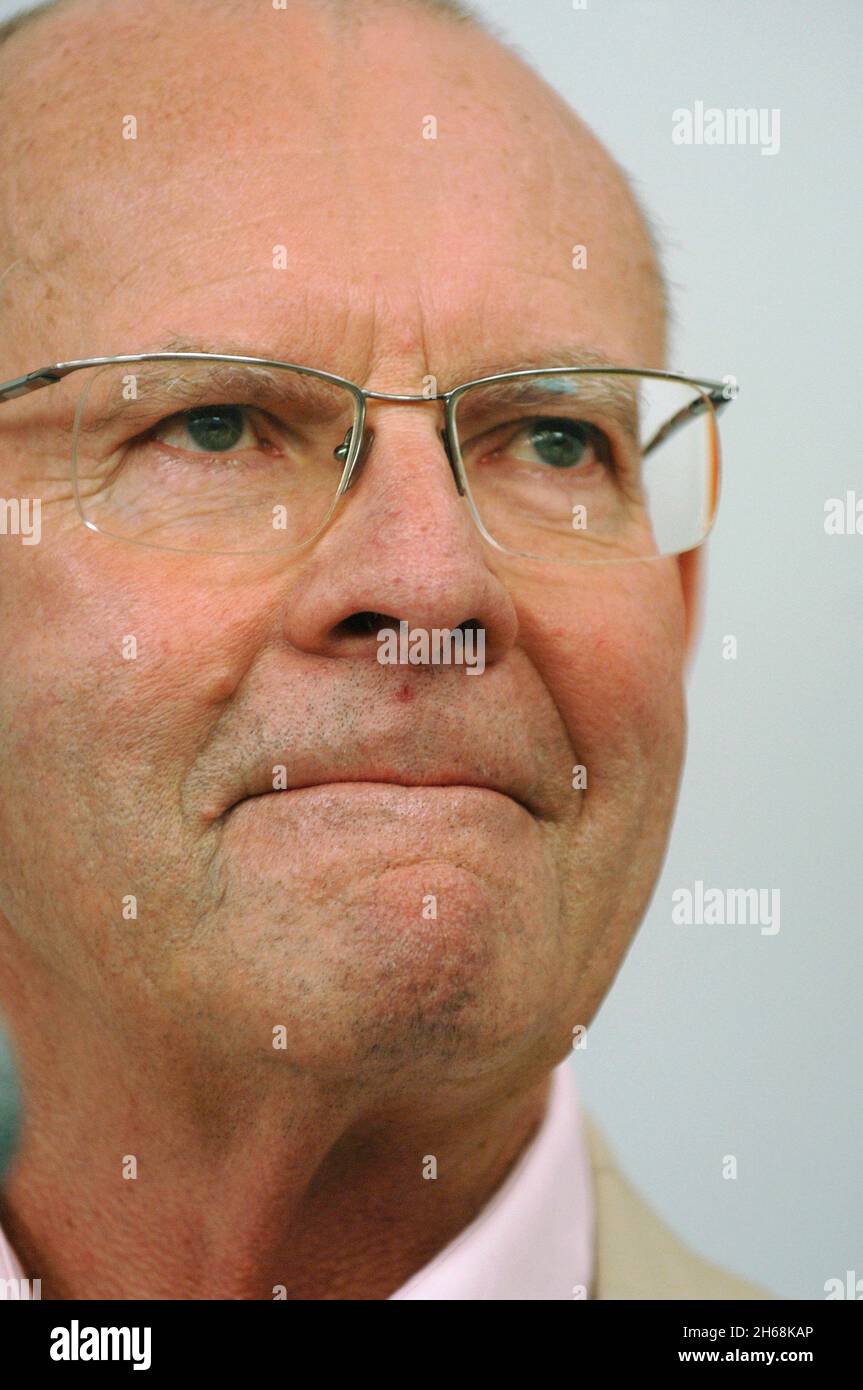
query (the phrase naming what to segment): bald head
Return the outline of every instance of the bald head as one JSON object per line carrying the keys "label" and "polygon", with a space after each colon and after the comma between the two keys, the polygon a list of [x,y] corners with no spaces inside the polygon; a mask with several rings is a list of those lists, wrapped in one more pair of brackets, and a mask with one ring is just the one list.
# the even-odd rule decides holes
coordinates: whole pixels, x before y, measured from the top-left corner
{"label": "bald head", "polygon": [[[420,9],[446,16],[457,21],[467,22],[488,30],[490,26],[473,9],[457,0],[365,0],[366,7],[409,3]],[[44,0],[40,3],[15,15],[0,25],[0,45],[13,33],[20,30],[41,16],[58,10],[70,4],[80,4],[82,0]],[[354,0],[316,0],[319,5],[326,5],[343,20],[348,20],[358,7]],[[237,8],[238,0],[228,0],[227,4]],[[287,2],[280,5],[274,4],[273,8],[287,8]],[[223,4],[226,0],[217,0]]]}
{"label": "bald head", "polygon": [[[241,295],[293,292],[325,251],[324,274],[342,268],[345,313],[353,285],[380,271],[398,295],[441,297],[441,282],[469,282],[482,295],[496,297],[501,280],[534,283],[559,303],[563,292],[570,334],[591,300],[589,331],[598,349],[619,356],[624,345],[602,330],[626,304],[643,364],[661,361],[665,302],[652,239],[623,173],[564,102],[521,59],[448,0],[302,0],[281,11],[254,0],[196,0],[179,8],[169,0],[147,0],[131,8],[115,0],[55,0],[15,27],[0,54],[0,117],[9,154],[0,177],[0,273],[7,269],[4,325],[21,306],[40,305],[37,358],[127,349],[128,323],[172,318],[188,289],[188,269],[212,286],[214,270],[226,295],[231,275]],[[288,250],[288,275],[274,276],[273,245]],[[573,246],[585,246],[588,269],[573,269]],[[476,325],[475,304],[464,304],[470,324]],[[392,272],[403,265],[400,287]]]}

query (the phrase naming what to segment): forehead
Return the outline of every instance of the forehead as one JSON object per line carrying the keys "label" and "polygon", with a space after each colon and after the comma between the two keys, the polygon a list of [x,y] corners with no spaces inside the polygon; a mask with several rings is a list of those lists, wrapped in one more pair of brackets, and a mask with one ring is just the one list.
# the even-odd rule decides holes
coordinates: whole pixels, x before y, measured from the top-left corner
{"label": "forehead", "polygon": [[[526,67],[481,33],[419,13],[388,11],[340,35],[322,10],[250,6],[244,19],[217,7],[107,9],[98,24],[85,5],[38,27],[18,45],[19,62],[5,98],[11,155],[0,178],[3,211],[20,269],[6,281],[12,299],[26,300],[52,358],[157,347],[165,333],[271,341],[274,353],[293,343],[324,366],[360,372],[347,353],[383,358],[422,348],[439,361],[468,338],[473,351],[506,352],[508,336],[523,349],[579,338],[618,358],[656,359],[660,337],[659,300],[649,241],[619,171],[559,98]],[[574,266],[574,247],[584,246],[587,267]]]}

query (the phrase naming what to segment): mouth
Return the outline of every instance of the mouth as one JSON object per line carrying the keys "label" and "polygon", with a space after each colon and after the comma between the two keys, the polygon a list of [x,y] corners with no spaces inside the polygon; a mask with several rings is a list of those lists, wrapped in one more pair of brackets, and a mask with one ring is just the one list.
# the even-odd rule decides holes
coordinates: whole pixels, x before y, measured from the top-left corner
{"label": "mouth", "polygon": [[477,780],[468,780],[462,777],[428,779],[423,781],[408,781],[403,779],[361,776],[332,779],[324,778],[302,782],[283,788],[266,787],[241,797],[228,808],[223,818],[227,820],[239,807],[252,803],[272,802],[276,798],[288,797],[293,800],[315,793],[345,797],[391,792],[395,795],[409,796],[415,792],[420,799],[423,793],[444,793],[482,796],[503,800],[519,807],[534,818],[539,815],[529,802],[510,790]]}

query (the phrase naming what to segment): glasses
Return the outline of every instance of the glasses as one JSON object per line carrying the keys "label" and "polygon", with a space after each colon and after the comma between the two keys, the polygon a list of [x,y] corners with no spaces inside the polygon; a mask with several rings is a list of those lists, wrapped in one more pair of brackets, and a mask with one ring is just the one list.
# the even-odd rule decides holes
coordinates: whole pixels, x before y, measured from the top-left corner
{"label": "glasses", "polygon": [[410,395],[370,391],[331,373],[271,359],[180,351],[101,357],[55,364],[0,384],[0,403],[82,373],[82,386],[72,429],[71,468],[77,511],[90,530],[138,545],[183,552],[235,555],[301,550],[319,537],[360,482],[375,432],[366,427],[367,402],[443,403],[444,427],[437,431],[455,486],[485,541],[502,552],[532,560],[561,564],[622,562],[680,554],[703,543],[712,527],[718,502],[720,463],[717,414],[737,392],[726,384],[666,372],[614,367],[554,367],[506,372],[465,382],[446,392]]}

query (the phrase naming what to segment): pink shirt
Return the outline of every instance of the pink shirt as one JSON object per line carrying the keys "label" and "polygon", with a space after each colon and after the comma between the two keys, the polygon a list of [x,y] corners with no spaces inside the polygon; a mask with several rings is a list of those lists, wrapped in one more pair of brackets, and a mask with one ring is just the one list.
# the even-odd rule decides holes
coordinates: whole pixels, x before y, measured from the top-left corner
{"label": "pink shirt", "polygon": [[[394,1300],[487,1301],[571,1300],[585,1297],[592,1278],[593,1212],[589,1159],[582,1129],[580,1106],[573,1063],[565,1061],[553,1073],[548,1109],[539,1130],[507,1179],[471,1224],[452,1242],[390,1297]],[[0,1229],[0,1279],[25,1278],[19,1262]]]}

